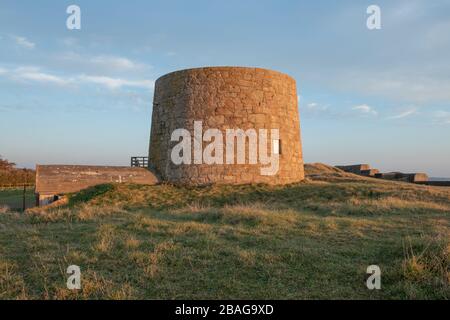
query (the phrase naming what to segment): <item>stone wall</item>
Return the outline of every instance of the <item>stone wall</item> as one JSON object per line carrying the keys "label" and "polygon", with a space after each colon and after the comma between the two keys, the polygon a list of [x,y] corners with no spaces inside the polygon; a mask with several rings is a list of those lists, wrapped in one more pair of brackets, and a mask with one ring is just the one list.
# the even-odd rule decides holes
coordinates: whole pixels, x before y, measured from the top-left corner
{"label": "stone wall", "polygon": [[131,167],[103,166],[69,165],[36,165],[36,182],[35,191],[40,200],[45,200],[46,204],[51,202],[56,195],[60,195],[68,193],[77,192],[92,186],[108,183],[130,183],[152,185],[156,184],[158,180],[155,175],[145,168]]}
{"label": "stone wall", "polygon": [[429,178],[427,174],[423,173],[410,173],[394,172],[391,172],[387,173],[379,173],[375,174],[375,177],[381,179],[390,180],[403,181],[412,183],[427,182]]}
{"label": "stone wall", "polygon": [[396,172],[380,173],[378,169],[370,168],[370,164],[357,164],[355,165],[337,166],[335,167],[346,172],[352,173],[360,175],[382,179],[389,180],[403,181],[405,182],[416,183],[427,182],[428,178],[427,174],[423,173],[408,173]]}
{"label": "stone wall", "polygon": [[357,164],[355,165],[350,165],[340,166],[336,166],[336,168],[340,169],[346,172],[352,173],[360,175],[364,173],[362,172],[366,172],[367,174],[367,170],[371,170],[370,165],[368,164]]}
{"label": "stone wall", "polygon": [[[211,67],[184,70],[170,73],[158,79],[155,86],[149,156],[150,167],[165,181],[193,184],[224,183],[236,184],[253,183],[285,184],[304,180],[304,174],[296,84],[295,80],[287,75],[278,72],[256,68],[228,67]],[[217,128],[223,132],[227,129],[256,129],[279,129],[281,152],[279,162],[279,170],[276,175],[261,175],[261,164],[249,164],[247,148],[245,164],[185,164],[175,165],[171,160],[171,149],[179,142],[171,142],[171,134],[175,129],[183,128],[193,132],[194,121],[203,121],[203,132],[210,128]],[[210,142],[202,142],[205,147]]]}

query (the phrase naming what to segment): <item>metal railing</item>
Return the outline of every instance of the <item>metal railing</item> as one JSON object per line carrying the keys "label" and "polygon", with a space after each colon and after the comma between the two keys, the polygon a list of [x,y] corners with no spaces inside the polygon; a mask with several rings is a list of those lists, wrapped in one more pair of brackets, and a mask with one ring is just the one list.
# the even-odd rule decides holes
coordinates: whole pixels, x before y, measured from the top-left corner
{"label": "metal railing", "polygon": [[131,167],[142,167],[147,168],[149,164],[148,159],[148,157],[141,156],[139,157],[131,157]]}
{"label": "metal railing", "polygon": [[8,208],[15,211],[18,210],[24,211],[28,208],[34,207],[36,203],[34,184],[26,183],[21,185],[13,184],[4,184],[0,185],[0,209]]}

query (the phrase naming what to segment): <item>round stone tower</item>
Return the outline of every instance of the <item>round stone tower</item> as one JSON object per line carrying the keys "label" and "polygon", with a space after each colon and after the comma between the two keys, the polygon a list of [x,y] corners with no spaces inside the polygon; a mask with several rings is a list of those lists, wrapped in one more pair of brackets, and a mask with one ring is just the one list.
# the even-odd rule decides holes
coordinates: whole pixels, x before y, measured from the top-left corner
{"label": "round stone tower", "polygon": [[232,184],[258,183],[283,184],[297,182],[304,179],[304,174],[296,84],[295,80],[289,76],[279,72],[257,68],[233,67],[206,67],[177,71],[164,75],[157,80],[155,86],[149,156],[149,167],[164,181],[187,184],[227,183]]}

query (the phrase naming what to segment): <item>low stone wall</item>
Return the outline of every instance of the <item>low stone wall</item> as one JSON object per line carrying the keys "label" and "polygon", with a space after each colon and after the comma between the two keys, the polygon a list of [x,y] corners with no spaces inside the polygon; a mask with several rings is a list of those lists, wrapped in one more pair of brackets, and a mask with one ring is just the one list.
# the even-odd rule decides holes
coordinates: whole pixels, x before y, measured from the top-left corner
{"label": "low stone wall", "polygon": [[352,173],[360,175],[361,175],[363,170],[364,171],[370,170],[370,165],[368,164],[357,164],[355,165],[350,165],[340,166],[336,166],[336,168],[340,169],[346,172]]}
{"label": "low stone wall", "polygon": [[376,179],[377,178],[389,180],[403,181],[412,183],[427,182],[428,180],[428,175],[424,173],[407,173],[395,172],[392,172],[388,173],[379,173],[375,174]]}
{"label": "low stone wall", "polygon": [[157,177],[146,168],[132,167],[104,166],[63,165],[36,165],[36,188],[35,188],[39,203],[39,205],[45,205],[57,200],[57,196],[69,193],[77,192],[86,188],[101,184],[112,183],[130,183],[152,185],[158,183]]}
{"label": "low stone wall", "polygon": [[408,173],[396,172],[380,173],[378,169],[370,168],[370,164],[358,164],[354,165],[336,166],[336,168],[343,170],[343,171],[359,175],[381,179],[399,181],[414,183],[420,183],[425,184],[429,179],[427,174],[423,173]]}
{"label": "low stone wall", "polygon": [[371,177],[375,177],[375,175],[379,173],[379,170],[377,169],[369,169],[367,170],[361,170],[361,175]]}

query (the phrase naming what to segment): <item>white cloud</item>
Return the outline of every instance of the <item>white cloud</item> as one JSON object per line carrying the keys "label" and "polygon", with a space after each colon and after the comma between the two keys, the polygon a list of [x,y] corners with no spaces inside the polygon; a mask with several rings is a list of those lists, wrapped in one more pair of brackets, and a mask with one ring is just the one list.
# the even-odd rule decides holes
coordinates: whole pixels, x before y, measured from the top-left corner
{"label": "white cloud", "polygon": [[403,103],[416,104],[422,104],[434,102],[450,101],[450,78],[447,76],[450,71],[450,67],[446,66],[440,67],[432,67],[428,70],[417,72],[410,68],[404,68],[384,70],[368,70],[364,72],[360,70],[343,70],[332,75],[327,80],[333,86],[342,90],[361,93],[379,97],[386,97]]}
{"label": "white cloud", "polygon": [[312,102],[307,104],[306,103],[306,108],[311,111],[325,111],[327,110],[329,106],[327,105],[322,105],[318,103],[314,102]]}
{"label": "white cloud", "polygon": [[353,107],[352,110],[355,110],[367,115],[373,115],[375,116],[379,113],[367,104],[361,104],[363,105],[358,105]]}
{"label": "white cloud", "polygon": [[139,67],[140,66],[136,63],[128,59],[123,57],[105,56],[95,56],[90,59],[91,63],[103,65],[107,67],[112,68],[124,70],[131,70]]}
{"label": "white cloud", "polygon": [[154,85],[154,82],[150,80],[130,80],[119,78],[114,78],[103,76],[97,76],[81,75],[76,78],[76,81],[88,83],[92,83],[99,84],[111,89],[117,89],[123,87],[132,87],[149,89],[153,89]]}
{"label": "white cloud", "polygon": [[116,78],[100,75],[87,75],[83,74],[79,75],[61,76],[42,71],[39,67],[25,66],[27,67],[20,67],[13,70],[9,70],[0,68],[0,75],[5,76],[17,81],[22,81],[40,83],[44,83],[63,86],[68,85],[74,85],[74,86],[86,84],[95,84],[103,86],[109,89],[119,89],[125,87],[130,87],[146,89],[154,89],[154,81],[145,79],[139,80],[134,80],[122,78]]}
{"label": "white cloud", "polygon": [[410,109],[405,111],[399,114],[389,117],[387,118],[390,119],[400,119],[408,117],[417,113],[417,109],[416,108],[412,108]]}
{"label": "white cloud", "polygon": [[90,71],[95,70],[100,70],[109,72],[114,71],[140,71],[151,68],[151,66],[131,60],[125,57],[106,55],[98,55],[94,56],[86,55],[81,55],[77,53],[73,52],[67,52],[63,54],[58,56],[57,55],[57,59],[68,62],[72,63],[76,63],[80,69],[85,69]]}
{"label": "white cloud", "polygon": [[27,38],[19,36],[11,35],[11,37],[15,42],[16,44],[20,46],[28,49],[32,49],[35,47],[35,43],[32,42],[27,39]]}
{"label": "white cloud", "polygon": [[340,117],[338,111],[330,107],[330,105],[316,102],[305,102],[301,104],[300,105],[300,113],[303,114],[308,117],[330,118]]}
{"label": "white cloud", "polygon": [[43,83],[50,83],[58,85],[66,85],[70,83],[70,80],[54,75],[43,72],[41,72],[39,68],[33,67],[21,67],[14,70],[13,75],[12,73],[13,78],[21,80],[26,80]]}
{"label": "white cloud", "polygon": [[24,67],[19,67],[15,69],[11,70],[4,69],[0,70],[0,75],[5,75],[16,81],[21,81],[43,83],[49,83],[57,85],[66,85],[70,83],[67,79],[41,71],[39,67],[26,66],[22,66]]}
{"label": "white cloud", "polygon": [[38,72],[27,72],[29,73],[24,73],[20,74],[20,78],[24,79],[25,80],[32,80],[38,82],[47,82],[54,83],[60,85],[64,85],[68,83],[65,79],[52,75],[46,73]]}

